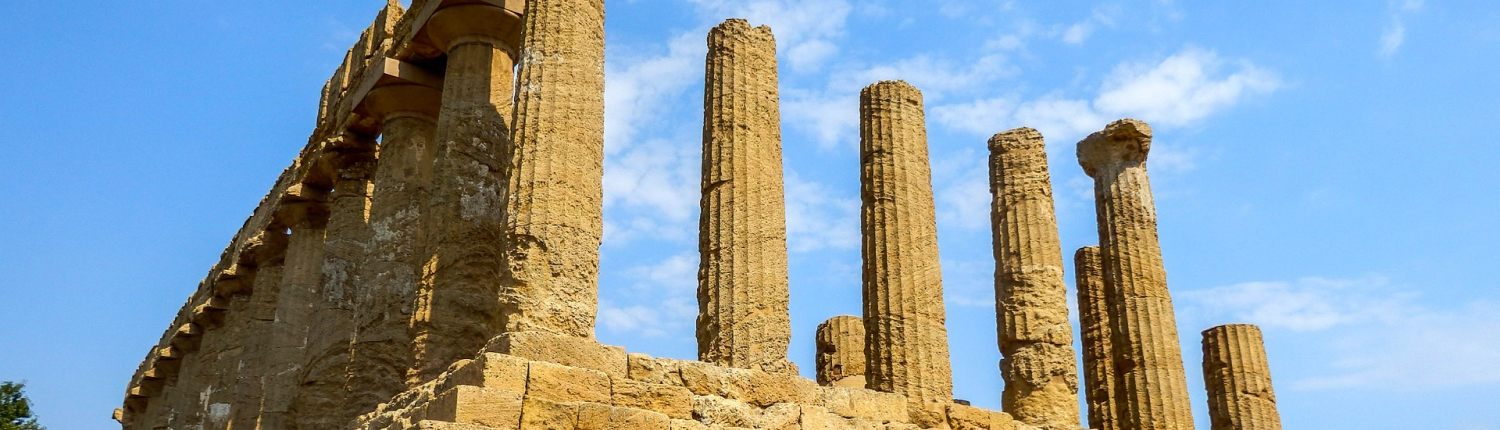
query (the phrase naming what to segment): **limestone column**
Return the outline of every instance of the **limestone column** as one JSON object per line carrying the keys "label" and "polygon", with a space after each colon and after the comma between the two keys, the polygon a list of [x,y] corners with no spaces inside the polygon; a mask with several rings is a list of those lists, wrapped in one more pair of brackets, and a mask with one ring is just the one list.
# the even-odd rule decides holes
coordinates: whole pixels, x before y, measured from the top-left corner
{"label": "limestone column", "polygon": [[1127,119],[1114,122],[1078,143],[1078,157],[1085,172],[1095,180],[1095,195],[1101,246],[1101,258],[1111,321],[1111,344],[1117,377],[1117,397],[1120,408],[1121,427],[1126,430],[1188,430],[1194,428],[1179,341],[1157,234],[1155,209],[1145,163],[1153,134],[1145,122]]}
{"label": "limestone column", "polygon": [[289,236],[281,285],[278,294],[274,321],[271,325],[271,348],[263,384],[263,400],[261,405],[259,429],[294,429],[300,427],[290,413],[293,402],[299,389],[300,376],[305,370],[302,365],[307,349],[313,323],[313,315],[321,290],[321,274],[328,217],[327,190],[313,184],[303,183],[291,187],[283,198],[277,213],[277,218],[290,227],[291,232]]}
{"label": "limestone column", "polygon": [[528,0],[525,7],[524,29],[512,140],[514,144],[507,184],[505,261],[502,297],[505,332],[536,331],[592,339],[597,303],[599,248],[603,229],[602,216],[604,73],[604,0]]}
{"label": "limestone column", "polygon": [[279,292],[282,283],[288,242],[285,226],[274,222],[266,230],[244,241],[239,261],[242,265],[254,268],[251,296],[245,310],[249,319],[235,369],[237,373],[230,405],[230,427],[237,429],[257,429],[263,402],[263,382],[268,373],[273,353],[272,344]]}
{"label": "limestone column", "polygon": [[989,140],[994,246],[996,264],[996,301],[1000,347],[1003,357],[1000,367],[1004,382],[1003,409],[1021,422],[1045,428],[1076,428],[1079,423],[1077,392],[1077,364],[1072,345],[1073,339],[1068,313],[1067,292],[1045,145],[1041,133],[1029,127],[999,133]]}
{"label": "limestone column", "polygon": [[1079,248],[1074,257],[1081,337],[1082,335],[1085,395],[1088,406],[1088,427],[1094,430],[1120,430],[1117,401],[1115,389],[1116,375],[1111,353],[1111,330],[1099,246]]}
{"label": "limestone column", "polygon": [[820,385],[854,388],[866,388],[865,326],[860,317],[846,315],[834,317],[819,325],[816,334],[816,350],[817,380]]}
{"label": "limestone column", "polygon": [[884,81],[865,88],[861,94],[861,144],[863,295],[868,389],[908,395],[915,421],[926,428],[941,423],[940,413],[952,399],[952,381],[947,339],[935,216],[922,96],[916,88],[902,81]]}
{"label": "limestone column", "polygon": [[728,20],[711,31],[708,39],[700,228],[699,312],[697,334],[700,361],[727,366],[796,374],[796,367],[786,359],[791,336],[789,309],[788,268],[776,53],[774,39],[769,27],[752,28],[745,20]]}
{"label": "limestone column", "polygon": [[359,136],[347,135],[337,139],[325,156],[325,167],[335,183],[329,201],[329,217],[325,231],[324,257],[320,269],[320,288],[313,302],[312,327],[306,340],[307,348],[302,360],[303,371],[291,412],[298,427],[303,429],[334,428],[342,427],[352,420],[357,412],[348,410],[345,405],[349,398],[350,346],[354,333],[353,321],[354,295],[364,283],[358,270],[364,264],[370,235],[366,217],[370,201],[369,182],[375,168],[375,141]]}
{"label": "limestone column", "polygon": [[418,308],[414,321],[417,363],[410,375],[414,381],[427,381],[442,373],[453,362],[472,357],[484,348],[489,339],[500,333],[503,322],[499,293],[504,221],[501,194],[505,192],[504,173],[511,144],[508,139],[512,92],[514,37],[520,18],[500,7],[487,4],[471,4],[444,8],[435,13],[427,24],[428,36],[448,54],[433,154],[431,185],[423,214],[428,260],[423,266]]}
{"label": "limestone column", "polygon": [[421,265],[426,261],[421,231],[425,199],[430,187],[432,142],[441,94],[437,89],[409,84],[375,88],[366,98],[364,106],[374,117],[382,119],[378,158],[371,184],[371,198],[368,220],[371,235],[363,269],[359,270],[362,287],[354,291],[354,336],[351,345],[349,382],[350,396],[344,413],[365,413],[409,388],[407,373],[414,365],[413,335],[410,329],[413,316]]}
{"label": "limestone column", "polygon": [[1236,324],[1215,327],[1203,332],[1203,368],[1209,399],[1209,410],[1212,430],[1278,430],[1282,428],[1272,385],[1270,369],[1260,329],[1253,325]]}

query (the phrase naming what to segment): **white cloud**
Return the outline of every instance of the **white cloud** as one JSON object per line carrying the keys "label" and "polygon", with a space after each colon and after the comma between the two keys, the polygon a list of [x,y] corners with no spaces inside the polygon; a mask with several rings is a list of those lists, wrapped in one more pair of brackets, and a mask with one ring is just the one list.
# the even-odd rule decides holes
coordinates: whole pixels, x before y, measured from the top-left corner
{"label": "white cloud", "polygon": [[1125,63],[1117,67],[1104,80],[1097,95],[1092,100],[1074,99],[1050,95],[1027,101],[1014,96],[974,100],[969,102],[933,107],[935,119],[945,126],[983,136],[1008,128],[1023,125],[1037,128],[1052,142],[1069,142],[1085,136],[1112,119],[1131,117],[1147,121],[1158,127],[1176,127],[1191,126],[1252,96],[1274,91],[1282,85],[1276,74],[1246,61],[1227,61],[1211,51],[1189,47],[1156,63]]}
{"label": "white cloud", "polygon": [[1381,35],[1377,55],[1382,58],[1389,58],[1399,51],[1406,41],[1407,32],[1405,21],[1407,16],[1421,11],[1425,5],[1424,0],[1391,0],[1388,7],[1390,11],[1390,22]]}
{"label": "white cloud", "polygon": [[630,289],[632,294],[626,295],[627,303],[618,303],[614,300],[601,300],[598,319],[601,326],[610,331],[624,333],[636,333],[648,337],[661,337],[676,333],[681,336],[692,331],[697,313],[696,294],[698,259],[697,253],[683,253],[672,256],[653,264],[633,267],[625,271],[626,278],[632,281]]}
{"label": "white cloud", "polygon": [[817,182],[803,180],[794,172],[789,170],[785,181],[786,191],[786,208],[788,243],[791,253],[808,252],[830,249],[856,249],[860,244],[860,202],[858,196],[840,196],[837,190]]}
{"label": "white cloud", "polygon": [[1433,309],[1419,303],[1420,295],[1407,288],[1394,286],[1381,276],[1356,279],[1307,278],[1291,282],[1251,282],[1177,294],[1184,327],[1204,327],[1231,321],[1257,324],[1267,331],[1268,337],[1317,345],[1328,350],[1303,353],[1320,358],[1320,362],[1303,363],[1322,373],[1291,382],[1292,389],[1314,390],[1355,388],[1417,390],[1500,383],[1500,369],[1491,364],[1500,360],[1500,306],[1482,301],[1447,309]]}
{"label": "white cloud", "polygon": [[639,57],[624,57],[612,56],[606,66],[606,110],[605,114],[606,152],[613,155],[630,147],[639,137],[642,126],[658,123],[669,104],[681,97],[686,90],[702,79],[703,63],[707,49],[700,37],[691,33],[686,33],[676,37],[668,44],[666,53],[662,55]]}

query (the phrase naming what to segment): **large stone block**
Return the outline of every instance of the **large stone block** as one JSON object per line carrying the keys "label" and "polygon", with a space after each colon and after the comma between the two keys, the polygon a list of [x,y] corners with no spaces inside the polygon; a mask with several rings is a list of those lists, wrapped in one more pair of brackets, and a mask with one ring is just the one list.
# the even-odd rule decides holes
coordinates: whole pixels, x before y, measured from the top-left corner
{"label": "large stone block", "polygon": [[604,345],[592,339],[574,337],[542,332],[511,332],[498,336],[491,341],[487,348],[488,352],[507,354],[531,360],[545,361],[575,367],[596,370],[607,374],[612,377],[625,377],[627,373],[627,354],[623,347]]}
{"label": "large stone block", "polygon": [[470,424],[465,424],[437,421],[421,421],[413,428],[416,430],[496,430],[498,428],[486,426]]}
{"label": "large stone block", "polygon": [[678,386],[647,383],[617,378],[612,381],[612,404],[618,407],[634,408],[658,412],[675,419],[687,419],[692,417],[693,393],[684,387]]}
{"label": "large stone block", "polygon": [[427,408],[427,419],[465,424],[473,424],[505,429],[517,429],[520,425],[523,403],[522,393],[505,390],[485,388],[476,386],[460,385],[439,394]]}
{"label": "large stone block", "polygon": [[680,360],[653,357],[645,354],[633,353],[628,354],[627,375],[630,380],[654,384],[683,386],[684,384],[679,364]]}
{"label": "large stone block", "polygon": [[471,386],[503,390],[519,393],[525,393],[529,368],[529,361],[518,357],[495,353],[486,353],[474,360],[466,360],[455,365],[438,386],[438,392],[444,392],[459,386]]}
{"label": "large stone block", "polygon": [[520,429],[525,430],[576,430],[579,410],[578,404],[557,402],[539,398],[528,396],[524,398]]}
{"label": "large stone block", "polygon": [[906,422],[910,420],[907,410],[907,400],[905,396],[899,394],[878,392],[873,390],[837,387],[828,387],[821,390],[817,405],[827,409],[827,411],[846,418],[863,418],[879,422]]}
{"label": "large stone block", "polygon": [[671,419],[666,415],[656,412],[638,409],[615,407],[607,405],[591,403],[580,403],[578,407],[577,430],[669,430]]}
{"label": "large stone block", "polygon": [[818,395],[816,383],[796,376],[770,373],[754,370],[719,367],[707,363],[682,361],[677,363],[684,385],[695,394],[702,396],[713,395],[742,401],[757,406],[764,407],[780,403],[811,403],[817,400]]}
{"label": "large stone block", "polygon": [[761,413],[759,409],[748,404],[714,395],[694,396],[693,401],[693,418],[705,424],[712,426],[720,426],[752,428],[760,421]]}
{"label": "large stone block", "polygon": [[564,366],[557,364],[538,361],[530,362],[525,395],[529,398],[539,398],[559,402],[590,402],[606,404],[610,403],[610,378],[607,374],[595,370]]}

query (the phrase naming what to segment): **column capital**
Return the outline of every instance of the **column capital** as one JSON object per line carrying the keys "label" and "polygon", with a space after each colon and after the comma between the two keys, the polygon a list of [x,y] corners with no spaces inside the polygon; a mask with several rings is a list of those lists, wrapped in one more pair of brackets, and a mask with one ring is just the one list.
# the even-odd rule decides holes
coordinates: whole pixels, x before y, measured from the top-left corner
{"label": "column capital", "polygon": [[276,216],[282,223],[294,229],[313,227],[318,228],[326,224],[329,214],[329,210],[327,206],[328,191],[308,184],[298,184],[290,187],[282,197],[276,212]]}
{"label": "column capital", "polygon": [[371,115],[384,121],[402,117],[415,117],[435,123],[441,106],[442,92],[438,89],[424,85],[410,84],[399,84],[376,87],[370,91],[363,101],[363,106]]}
{"label": "column capital", "polygon": [[1103,130],[1096,132],[1078,142],[1077,154],[1080,164],[1088,175],[1093,177],[1098,173],[1112,167],[1128,164],[1141,164],[1145,162],[1149,152],[1153,134],[1149,125],[1142,121],[1131,119],[1121,119],[1107,125]]}
{"label": "column capital", "polygon": [[436,47],[448,53],[455,47],[465,43],[487,43],[504,49],[514,55],[520,43],[522,26],[520,15],[504,7],[487,3],[475,3],[450,6],[442,8],[434,13],[423,29]]}
{"label": "column capital", "polygon": [[239,257],[239,264],[255,267],[278,264],[284,259],[288,238],[284,228],[272,228],[272,229],[260,232],[245,241]]}

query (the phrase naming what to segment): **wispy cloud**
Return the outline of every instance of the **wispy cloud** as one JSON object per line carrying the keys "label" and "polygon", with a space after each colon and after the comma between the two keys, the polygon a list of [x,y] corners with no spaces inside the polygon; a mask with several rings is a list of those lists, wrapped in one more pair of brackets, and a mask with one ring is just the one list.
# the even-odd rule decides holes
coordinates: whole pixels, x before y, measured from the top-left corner
{"label": "wispy cloud", "polygon": [[1254,323],[1281,338],[1327,347],[1321,363],[1307,363],[1322,373],[1291,382],[1294,389],[1316,390],[1357,388],[1421,390],[1470,385],[1500,383],[1500,369],[1491,364],[1500,360],[1500,304],[1477,301],[1451,308],[1434,308],[1421,304],[1419,294],[1408,288],[1395,285],[1383,277],[1373,276],[1355,279],[1308,278],[1287,282],[1251,282],[1177,294],[1184,327],[1201,327],[1228,322]]}
{"label": "wispy cloud", "polygon": [[935,118],[939,123],[958,130],[986,136],[1010,126],[1025,125],[1040,129],[1051,141],[1060,142],[1074,140],[1100,127],[1111,118],[1132,117],[1147,121],[1157,126],[1173,127],[1190,126],[1256,95],[1268,93],[1280,88],[1281,82],[1276,74],[1245,60],[1232,61],[1222,58],[1212,51],[1190,47],[1155,63],[1133,62],[1119,65],[1102,82],[1099,93],[1091,100],[1067,98],[1051,95],[1029,100],[1014,96],[1001,97],[944,105],[933,108]]}
{"label": "wispy cloud", "polygon": [[787,198],[786,205],[788,244],[791,252],[810,252],[828,249],[856,249],[860,242],[860,203],[858,195],[840,195],[838,190],[817,182],[804,180],[794,171],[789,170],[785,182]]}
{"label": "wispy cloud", "polygon": [[1425,0],[1391,0],[1388,7],[1390,11],[1390,22],[1381,34],[1377,51],[1377,55],[1382,58],[1388,58],[1397,53],[1404,44],[1407,36],[1407,31],[1405,21],[1407,16],[1421,11],[1425,6]]}
{"label": "wispy cloud", "polygon": [[696,253],[682,253],[651,264],[633,267],[626,271],[626,276],[631,282],[631,293],[622,302],[601,300],[598,321],[603,328],[618,333],[634,333],[649,337],[686,337],[692,331],[697,313],[696,294],[698,259]]}

